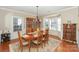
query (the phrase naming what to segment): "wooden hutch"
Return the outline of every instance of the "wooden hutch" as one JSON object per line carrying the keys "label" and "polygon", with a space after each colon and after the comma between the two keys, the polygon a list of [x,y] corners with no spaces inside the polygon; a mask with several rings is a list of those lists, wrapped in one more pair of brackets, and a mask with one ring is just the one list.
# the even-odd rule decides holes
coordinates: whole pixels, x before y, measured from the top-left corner
{"label": "wooden hutch", "polygon": [[72,43],[76,43],[76,24],[63,24],[63,37],[64,41],[71,42]]}
{"label": "wooden hutch", "polygon": [[[41,24],[36,23],[36,18],[32,17],[28,17],[27,19],[26,17],[26,34],[30,32],[33,32],[37,30],[38,26],[39,25]],[[40,27],[39,26],[39,28],[40,28]]]}

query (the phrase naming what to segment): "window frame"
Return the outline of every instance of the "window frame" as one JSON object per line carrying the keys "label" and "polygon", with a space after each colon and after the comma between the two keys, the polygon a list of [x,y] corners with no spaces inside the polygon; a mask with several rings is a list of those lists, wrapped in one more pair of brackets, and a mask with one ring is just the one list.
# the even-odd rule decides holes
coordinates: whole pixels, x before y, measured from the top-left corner
{"label": "window frame", "polygon": [[[13,16],[13,32],[20,31],[22,31],[22,17],[18,16]],[[19,26],[18,20],[21,20],[21,24]]]}
{"label": "window frame", "polygon": [[[50,30],[59,31],[61,31],[61,16],[57,16],[49,18],[45,18],[44,19],[44,29],[45,27],[45,21],[48,19],[48,25],[49,23],[48,27]],[[53,21],[54,24],[52,24]],[[60,23],[59,24],[59,22],[60,22]],[[58,24],[55,24],[56,23]],[[54,27],[54,28],[53,29],[53,27]]]}

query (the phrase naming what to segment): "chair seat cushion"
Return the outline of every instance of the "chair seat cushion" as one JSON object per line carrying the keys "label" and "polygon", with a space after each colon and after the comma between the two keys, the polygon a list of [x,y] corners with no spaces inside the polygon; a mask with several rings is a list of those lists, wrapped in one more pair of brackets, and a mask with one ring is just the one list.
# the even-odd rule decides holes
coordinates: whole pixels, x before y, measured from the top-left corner
{"label": "chair seat cushion", "polygon": [[44,38],[41,40],[46,40]]}
{"label": "chair seat cushion", "polygon": [[33,43],[38,44],[38,41],[34,40],[36,41],[33,41]]}
{"label": "chair seat cushion", "polygon": [[39,42],[35,40],[34,42],[33,40],[33,43],[38,44],[42,43],[40,42]]}
{"label": "chair seat cushion", "polygon": [[23,42],[23,45],[27,45],[28,44],[27,40],[26,42]]}

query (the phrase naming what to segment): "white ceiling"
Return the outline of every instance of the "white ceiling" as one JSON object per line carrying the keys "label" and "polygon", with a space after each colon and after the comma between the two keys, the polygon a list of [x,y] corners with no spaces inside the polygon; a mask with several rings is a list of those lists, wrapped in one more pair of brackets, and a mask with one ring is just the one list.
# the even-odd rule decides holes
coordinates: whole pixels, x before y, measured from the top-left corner
{"label": "white ceiling", "polygon": [[[72,6],[39,6],[38,11],[39,16],[43,16],[48,15],[55,12],[56,11],[60,10],[71,7]],[[6,8],[18,11],[21,11],[26,13],[28,13],[26,12],[31,13],[36,15],[37,11],[37,7],[35,6],[1,6],[2,8]]]}

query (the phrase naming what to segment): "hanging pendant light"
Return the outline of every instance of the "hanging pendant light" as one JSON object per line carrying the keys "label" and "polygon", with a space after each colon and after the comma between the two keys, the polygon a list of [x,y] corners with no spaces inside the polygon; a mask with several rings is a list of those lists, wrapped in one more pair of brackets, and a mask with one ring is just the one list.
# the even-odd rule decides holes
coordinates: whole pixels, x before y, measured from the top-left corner
{"label": "hanging pendant light", "polygon": [[41,23],[38,16],[38,7],[40,6],[35,6],[37,7],[37,11],[36,22],[37,31],[39,31],[40,27],[40,23]]}
{"label": "hanging pendant light", "polygon": [[37,8],[37,13],[36,20],[36,24],[37,22],[39,26],[40,22],[38,14],[38,7],[40,6],[36,6]]}

